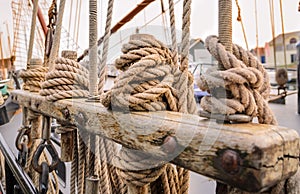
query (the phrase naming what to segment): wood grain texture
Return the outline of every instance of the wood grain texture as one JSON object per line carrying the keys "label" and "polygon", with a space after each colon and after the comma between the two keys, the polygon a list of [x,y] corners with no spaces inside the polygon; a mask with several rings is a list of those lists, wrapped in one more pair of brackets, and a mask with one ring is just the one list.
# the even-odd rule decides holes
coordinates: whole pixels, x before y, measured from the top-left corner
{"label": "wood grain texture", "polygon": [[[296,173],[299,162],[299,137],[297,131],[283,127],[251,123],[247,124],[218,124],[213,120],[204,119],[198,116],[166,111],[162,112],[121,112],[108,110],[99,103],[91,102],[86,102],[86,99],[71,99],[54,102],[45,101],[45,98],[37,94],[24,91],[17,90],[11,93],[13,101],[18,103],[33,110],[55,118],[62,123],[75,125],[81,130],[85,130],[90,133],[98,134],[121,144],[126,147],[143,151],[153,154],[153,157],[157,157],[209,177],[249,192],[255,192],[262,191],[277,183],[281,180],[287,178]],[[175,144],[164,140],[171,135],[176,140]]]}

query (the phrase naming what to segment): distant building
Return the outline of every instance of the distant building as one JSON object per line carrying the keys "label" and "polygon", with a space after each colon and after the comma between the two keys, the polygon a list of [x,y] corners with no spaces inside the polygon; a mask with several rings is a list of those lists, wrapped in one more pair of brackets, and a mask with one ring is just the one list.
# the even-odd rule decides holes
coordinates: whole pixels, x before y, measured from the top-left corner
{"label": "distant building", "polygon": [[191,39],[190,42],[190,49],[189,51],[191,59],[189,60],[195,63],[210,64],[216,63],[216,61],[205,47],[203,40],[199,38],[195,39]]}
{"label": "distant building", "polygon": [[265,62],[266,64],[266,60],[265,49],[264,47],[257,47],[259,48],[255,48],[250,51],[251,53],[255,55],[260,62],[264,64]]}
{"label": "distant building", "polygon": [[[289,64],[296,63],[297,55],[296,47],[296,43],[300,40],[300,31],[297,31],[293,32],[285,33],[285,45],[283,45],[283,38],[282,34],[278,35],[275,39],[276,49],[276,61],[277,65],[284,65],[284,46],[286,49],[286,60],[287,64]],[[269,65],[274,65],[274,51],[273,40],[269,41],[271,42],[267,42],[265,46],[266,62]]]}

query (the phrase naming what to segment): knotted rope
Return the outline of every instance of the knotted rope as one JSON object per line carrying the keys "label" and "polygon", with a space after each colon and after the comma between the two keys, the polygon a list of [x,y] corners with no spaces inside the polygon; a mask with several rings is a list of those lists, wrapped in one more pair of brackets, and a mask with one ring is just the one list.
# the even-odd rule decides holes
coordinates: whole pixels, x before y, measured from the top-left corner
{"label": "knotted rope", "polygon": [[[130,40],[129,43],[123,45],[122,50],[123,54],[115,62],[116,67],[124,72],[118,78],[113,88],[102,96],[102,103],[106,106],[118,111],[129,111],[133,110],[140,111],[151,111],[166,110],[177,111],[194,114],[197,106],[191,107],[195,102],[193,91],[188,89],[193,85],[193,77],[186,71],[182,72],[178,68],[177,64],[173,62],[173,55],[170,51],[164,44],[153,38],[148,37],[137,40]],[[129,185],[128,192],[139,193],[147,193],[150,185],[154,193],[155,185],[162,185],[164,193],[170,193],[170,189],[166,189],[171,186],[172,193],[180,193],[182,188],[186,189],[182,193],[186,193],[188,188],[183,185],[188,185],[187,179],[188,171],[183,171],[167,165],[159,159],[151,158],[152,156],[123,148],[113,161],[118,168],[117,172],[124,179],[126,184]],[[189,95],[184,95],[186,91]],[[155,165],[149,169],[152,164]]]}
{"label": "knotted rope", "polygon": [[71,98],[86,97],[88,96],[88,87],[89,83],[88,78],[88,70],[80,65],[80,64],[70,59],[64,58],[56,58],[55,63],[54,70],[47,73],[45,78],[47,79],[42,84],[42,90],[40,91],[40,95],[45,96],[48,101],[54,101],[67,98]]}
{"label": "knotted rope", "polygon": [[21,72],[20,75],[24,82],[23,88],[24,90],[28,90],[32,92],[36,92],[40,91],[41,87],[41,83],[43,82],[45,78],[45,74],[47,73],[48,69],[49,68],[44,67],[40,67],[42,64],[42,60],[38,59],[31,59],[30,62],[30,68],[26,70]]}
{"label": "knotted rope", "polygon": [[210,113],[217,114],[231,115],[233,114],[244,113],[252,118],[257,116],[259,123],[270,124],[275,124],[277,123],[275,118],[267,103],[270,88],[269,83],[269,78],[267,73],[260,62],[249,52],[244,50],[238,45],[232,45],[233,54],[227,52],[216,36],[211,36],[206,39],[206,47],[210,52],[224,67],[226,71],[210,71],[200,77],[198,84],[201,89],[206,91],[213,92],[215,88],[222,88],[231,92],[232,97],[227,98],[219,98],[212,96],[206,96],[201,101],[201,107],[206,111]]}
{"label": "knotted rope", "polygon": [[127,44],[123,45],[122,52],[125,53],[116,60],[116,68],[117,68],[125,72],[117,78],[116,83],[110,91],[104,95],[102,101],[105,106],[112,106],[112,108],[143,111],[151,111],[168,110],[184,112],[195,113],[197,108],[192,107],[194,100],[193,91],[189,90],[189,95],[183,95],[186,89],[193,85],[193,77],[187,72],[182,73],[174,64],[172,60],[172,54],[164,44],[153,38],[144,38],[140,40],[132,40]]}

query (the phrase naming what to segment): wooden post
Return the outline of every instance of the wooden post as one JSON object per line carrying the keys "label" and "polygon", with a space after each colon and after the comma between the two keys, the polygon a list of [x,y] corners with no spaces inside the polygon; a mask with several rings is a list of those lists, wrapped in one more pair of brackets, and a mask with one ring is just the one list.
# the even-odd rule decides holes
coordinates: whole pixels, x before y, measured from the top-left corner
{"label": "wooden post", "polygon": [[86,180],[85,190],[85,194],[98,194],[99,192],[99,178],[97,177],[87,177]]}
{"label": "wooden post", "polygon": [[[74,138],[74,131],[75,127],[71,125],[61,124],[61,127],[57,128],[56,131],[57,134],[61,134],[61,160],[64,162],[70,162],[73,160],[74,154],[74,142],[73,144]],[[64,50],[61,55],[62,55],[62,57],[70,59],[76,61],[77,59],[77,53],[76,51]],[[68,114],[68,110],[66,109],[64,113],[66,115]]]}
{"label": "wooden post", "polygon": [[61,127],[57,128],[55,132],[58,134],[61,134],[61,161],[66,162],[70,162],[73,160],[74,154],[74,131],[75,127],[70,125],[71,126],[65,125],[61,125]]}

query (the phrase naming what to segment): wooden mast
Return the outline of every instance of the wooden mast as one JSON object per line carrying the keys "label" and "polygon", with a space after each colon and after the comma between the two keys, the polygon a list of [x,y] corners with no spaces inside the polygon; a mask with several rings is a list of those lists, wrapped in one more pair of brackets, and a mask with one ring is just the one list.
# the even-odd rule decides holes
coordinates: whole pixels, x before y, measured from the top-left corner
{"label": "wooden mast", "polygon": [[1,64],[2,75],[2,79],[5,79],[6,78],[5,71],[4,57],[2,45],[2,36],[3,32],[0,32],[0,51],[1,57],[0,55],[1,58],[1,60],[2,64],[1,62],[2,66]]}
{"label": "wooden mast", "polygon": [[[48,29],[45,21],[41,10],[39,6],[38,7],[38,14],[37,12],[38,19],[42,27],[44,34],[45,36],[47,33]],[[33,4],[34,2],[34,0],[30,0],[32,1]]]}

